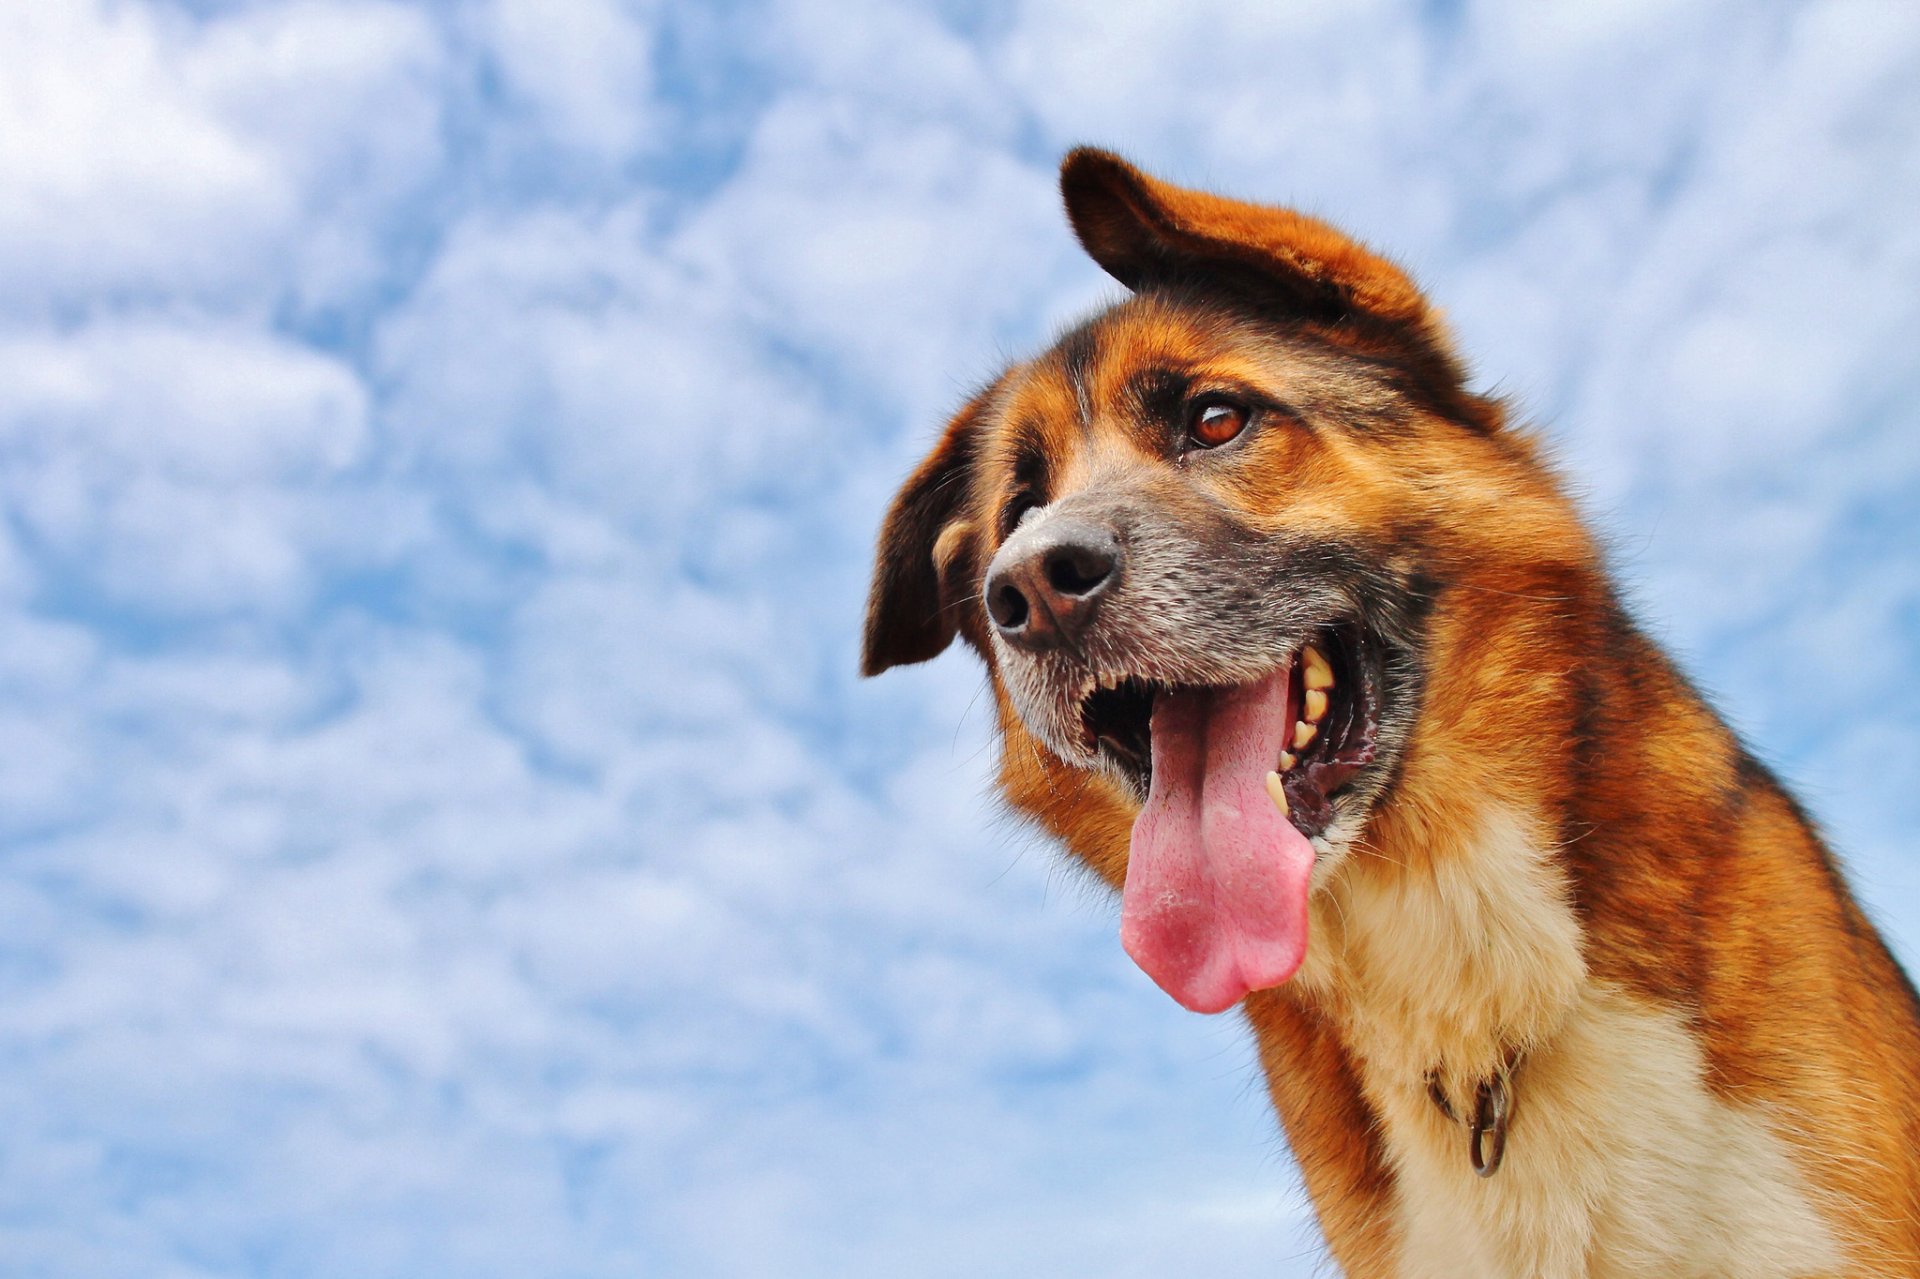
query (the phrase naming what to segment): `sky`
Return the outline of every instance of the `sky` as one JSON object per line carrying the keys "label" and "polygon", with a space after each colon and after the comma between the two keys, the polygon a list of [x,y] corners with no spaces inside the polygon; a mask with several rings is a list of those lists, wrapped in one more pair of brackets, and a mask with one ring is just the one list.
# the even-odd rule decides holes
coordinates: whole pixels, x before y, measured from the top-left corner
{"label": "sky", "polygon": [[1476,371],[1551,440],[1639,615],[1830,832],[1864,901],[1909,965],[1920,959],[1920,66],[1920,8],[1904,3],[1324,4],[514,0],[409,5],[376,0],[39,0],[0,6],[0,1180],[0,1254],[10,1275],[101,1277],[1305,1276],[1326,1270],[1239,1021],[1183,1013],[1123,957],[1115,904],[994,807],[980,667],[961,653],[864,683],[854,673],[871,543],[888,496],[973,386],[1119,292],[1072,243],[1053,188],[1059,155],[1081,141],[1114,147],[1164,177],[1325,215],[1407,264],[1447,312]]}

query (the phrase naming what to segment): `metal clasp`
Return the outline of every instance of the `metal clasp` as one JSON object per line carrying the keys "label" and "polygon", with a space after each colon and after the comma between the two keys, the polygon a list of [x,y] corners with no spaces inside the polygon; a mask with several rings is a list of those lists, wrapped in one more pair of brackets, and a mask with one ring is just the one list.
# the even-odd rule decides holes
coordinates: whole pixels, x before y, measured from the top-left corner
{"label": "metal clasp", "polygon": [[1483,1178],[1492,1176],[1501,1166],[1506,1146],[1510,1106],[1507,1072],[1504,1070],[1480,1082],[1476,1091],[1474,1112],[1469,1131],[1469,1157],[1475,1173]]}

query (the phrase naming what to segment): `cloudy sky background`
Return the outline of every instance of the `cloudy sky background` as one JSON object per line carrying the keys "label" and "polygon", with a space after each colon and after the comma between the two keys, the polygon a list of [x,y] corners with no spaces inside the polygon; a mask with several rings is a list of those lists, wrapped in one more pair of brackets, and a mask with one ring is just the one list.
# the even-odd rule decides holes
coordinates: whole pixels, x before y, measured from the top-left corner
{"label": "cloudy sky background", "polygon": [[1075,249],[1057,208],[1052,168],[1073,142],[1113,145],[1168,177],[1321,212],[1406,261],[1448,310],[1479,371],[1542,423],[1610,541],[1639,612],[1829,827],[1870,907],[1910,964],[1920,953],[1920,54],[1913,4],[1536,6],[1531,4],[685,4],[504,0],[439,5],[38,0],[0,7],[0,1162],[0,1258],[14,1276],[1309,1275],[1316,1243],[1236,1021],[1182,1013],[1123,959],[1112,906],[983,802],[990,761],[976,665],[957,655],[865,685],[852,676],[870,541],[886,497],[970,386],[1116,291]]}

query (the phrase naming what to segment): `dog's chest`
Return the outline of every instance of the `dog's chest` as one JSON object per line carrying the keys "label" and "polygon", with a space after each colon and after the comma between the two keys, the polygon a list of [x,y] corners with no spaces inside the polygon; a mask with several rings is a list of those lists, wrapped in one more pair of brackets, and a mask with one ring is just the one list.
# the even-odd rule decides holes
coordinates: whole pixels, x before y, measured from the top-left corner
{"label": "dog's chest", "polygon": [[1519,1279],[1648,1275],[1772,1279],[1840,1273],[1843,1258],[1788,1147],[1760,1114],[1717,1098],[1706,1085],[1700,1047],[1681,1019],[1613,990],[1586,991],[1552,1042],[1525,1059],[1514,1078],[1514,1110],[1504,1164],[1488,1179],[1472,1173],[1464,1127],[1442,1115],[1423,1090],[1384,1080],[1369,1080],[1393,1163],[1403,1243],[1401,1271],[1406,1279],[1470,1275]]}
{"label": "dog's chest", "polygon": [[[1759,1114],[1721,1099],[1707,1086],[1701,1045],[1678,1014],[1590,980],[1581,959],[1579,930],[1561,882],[1526,821],[1497,811],[1479,827],[1474,856],[1437,862],[1434,873],[1350,885],[1330,903],[1332,948],[1310,976],[1337,997],[1367,1097],[1381,1118],[1381,1136],[1394,1177],[1401,1274],[1408,1279],[1660,1275],[1766,1279],[1837,1273],[1844,1259],[1789,1148]],[[1434,1105],[1427,1073],[1440,1069],[1463,1110],[1473,1080],[1497,1069],[1515,1042],[1529,1044],[1513,1077],[1513,1111],[1504,1165],[1490,1178],[1476,1176],[1469,1161],[1467,1129]]]}

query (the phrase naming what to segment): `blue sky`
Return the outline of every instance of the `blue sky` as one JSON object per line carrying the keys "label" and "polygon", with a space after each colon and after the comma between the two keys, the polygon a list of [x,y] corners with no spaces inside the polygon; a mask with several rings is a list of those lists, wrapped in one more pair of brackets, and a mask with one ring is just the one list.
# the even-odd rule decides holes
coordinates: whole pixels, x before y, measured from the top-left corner
{"label": "blue sky", "polygon": [[1609,541],[1638,612],[1829,828],[1870,908],[1911,964],[1920,935],[1920,139],[1920,10],[1906,4],[1532,5],[620,3],[615,0],[188,4],[35,0],[0,20],[0,1115],[0,1253],[10,1274],[112,1276],[1309,1275],[1316,1245],[1236,1020],[1182,1013],[1123,958],[1112,904],[992,809],[978,667],[958,655],[868,684],[852,677],[870,541],[886,497],[969,387],[1116,291],[1071,244],[1051,185],[1066,146],[1098,141],[1170,177],[1326,214],[1407,262],[1446,308],[1478,370],[1540,423]]}

